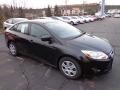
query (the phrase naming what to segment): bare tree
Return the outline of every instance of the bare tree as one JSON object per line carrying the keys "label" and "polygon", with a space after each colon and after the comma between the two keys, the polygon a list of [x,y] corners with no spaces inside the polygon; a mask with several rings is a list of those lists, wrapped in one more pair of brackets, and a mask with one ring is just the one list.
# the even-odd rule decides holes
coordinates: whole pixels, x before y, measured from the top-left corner
{"label": "bare tree", "polygon": [[10,14],[10,10],[8,6],[6,5],[4,5],[3,8],[3,14],[5,19],[6,17],[6,19],[11,17]]}
{"label": "bare tree", "polygon": [[22,7],[19,7],[18,11],[19,9],[19,16],[20,18],[24,18],[25,16],[25,15],[24,11]]}

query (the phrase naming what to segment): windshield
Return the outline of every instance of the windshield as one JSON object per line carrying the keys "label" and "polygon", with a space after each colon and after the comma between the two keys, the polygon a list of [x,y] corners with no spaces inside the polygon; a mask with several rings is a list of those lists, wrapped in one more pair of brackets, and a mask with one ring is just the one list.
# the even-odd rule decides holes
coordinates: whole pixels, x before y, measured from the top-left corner
{"label": "windshield", "polygon": [[48,29],[52,30],[50,31],[52,32],[61,38],[73,38],[81,35],[82,33],[80,30],[66,23],[62,22],[59,22],[55,23],[57,22],[53,22],[51,23],[46,23],[45,25]]}
{"label": "windshield", "polygon": [[65,20],[63,18],[57,17],[59,20]]}
{"label": "windshield", "polygon": [[73,19],[78,19],[75,17],[70,17]]}
{"label": "windshield", "polygon": [[61,17],[66,20],[71,20],[67,17]]}

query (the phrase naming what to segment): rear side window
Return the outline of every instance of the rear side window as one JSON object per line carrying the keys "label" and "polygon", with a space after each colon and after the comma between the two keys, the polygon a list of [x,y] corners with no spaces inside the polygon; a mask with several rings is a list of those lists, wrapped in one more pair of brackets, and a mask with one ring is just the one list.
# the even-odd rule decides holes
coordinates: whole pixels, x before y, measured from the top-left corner
{"label": "rear side window", "polygon": [[26,23],[21,23],[23,24],[18,24],[17,31],[25,34],[28,34],[28,25],[30,24]]}
{"label": "rear side window", "polygon": [[28,34],[28,30],[29,24],[27,23],[22,23],[14,25],[11,29],[10,27],[10,30],[23,33],[26,34]]}
{"label": "rear side window", "polygon": [[31,35],[35,37],[41,38],[45,36],[50,36],[49,32],[39,25],[37,24],[31,24]]}

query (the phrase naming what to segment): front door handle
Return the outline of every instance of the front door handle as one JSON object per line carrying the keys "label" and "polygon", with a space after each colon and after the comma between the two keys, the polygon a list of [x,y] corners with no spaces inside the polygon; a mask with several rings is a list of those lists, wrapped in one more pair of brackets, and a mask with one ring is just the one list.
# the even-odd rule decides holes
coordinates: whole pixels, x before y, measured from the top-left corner
{"label": "front door handle", "polygon": [[29,40],[29,42],[33,43],[33,40]]}

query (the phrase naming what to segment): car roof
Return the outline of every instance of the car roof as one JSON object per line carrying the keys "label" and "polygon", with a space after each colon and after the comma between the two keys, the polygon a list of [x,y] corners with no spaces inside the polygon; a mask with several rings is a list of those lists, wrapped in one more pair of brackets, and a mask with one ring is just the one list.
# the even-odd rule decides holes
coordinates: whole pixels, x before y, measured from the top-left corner
{"label": "car roof", "polygon": [[39,23],[44,23],[42,24],[48,23],[52,23],[57,22],[55,23],[60,22],[62,22],[57,20],[52,19],[54,20],[50,19],[33,19],[35,20],[30,20],[27,22]]}

